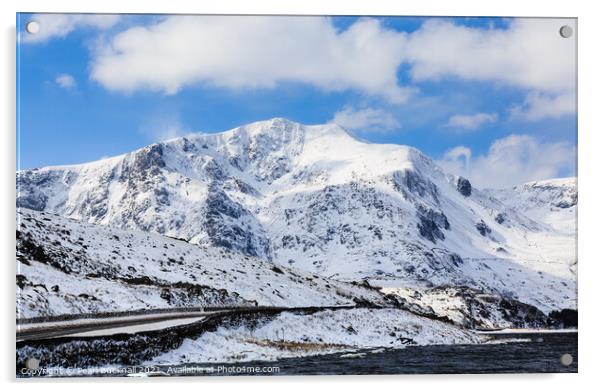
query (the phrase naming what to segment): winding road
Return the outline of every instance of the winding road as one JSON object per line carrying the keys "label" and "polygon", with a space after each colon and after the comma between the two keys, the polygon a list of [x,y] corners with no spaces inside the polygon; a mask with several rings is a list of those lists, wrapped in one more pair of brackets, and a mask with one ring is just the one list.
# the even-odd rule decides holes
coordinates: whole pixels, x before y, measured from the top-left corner
{"label": "winding road", "polygon": [[354,308],[354,306],[308,307],[265,307],[226,307],[204,308],[178,308],[163,310],[138,311],[133,313],[96,314],[98,315],[85,314],[71,316],[67,319],[54,319],[50,318],[37,321],[24,321],[17,323],[16,338],[17,342],[46,340],[63,337],[95,337],[122,334],[133,334],[141,332],[159,330],[198,322],[202,322],[210,316],[249,313],[268,312],[305,311]]}

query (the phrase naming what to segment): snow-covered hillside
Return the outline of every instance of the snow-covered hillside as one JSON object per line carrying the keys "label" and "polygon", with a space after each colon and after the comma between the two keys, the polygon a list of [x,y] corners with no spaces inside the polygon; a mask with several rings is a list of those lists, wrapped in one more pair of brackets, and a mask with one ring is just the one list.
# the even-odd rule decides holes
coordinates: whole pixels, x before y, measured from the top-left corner
{"label": "snow-covered hillside", "polygon": [[254,257],[339,280],[370,279],[381,286],[423,289],[443,285],[464,285],[520,300],[544,310],[576,306],[575,257],[575,232],[568,226],[558,230],[537,214],[526,214],[512,201],[509,206],[490,193],[473,188],[468,180],[445,173],[430,159],[415,149],[407,146],[370,144],[359,140],[335,124],[307,126],[281,119],[274,119],[244,126],[218,134],[196,134],[152,145],[124,155],[81,165],[43,168],[18,172],[18,206],[57,214],[91,223],[105,225],[124,230],[140,230],[184,239],[214,252],[224,249],[240,255]]}
{"label": "snow-covered hillside", "polygon": [[221,248],[204,249],[182,241],[144,232],[126,231],[83,223],[55,215],[23,209],[18,215],[17,246],[17,318],[27,318],[40,316],[163,308],[222,305],[249,306],[261,305],[293,307],[354,305],[359,302],[369,302],[379,305],[387,305],[385,298],[375,290],[336,281],[331,281],[302,271],[276,266],[270,263]]}
{"label": "snow-covered hillside", "polygon": [[179,348],[160,355],[146,364],[161,365],[174,365],[186,363],[211,362],[236,362],[256,360],[272,360],[285,357],[293,357],[374,348],[399,348],[410,345],[470,344],[484,342],[486,339],[468,331],[448,324],[420,317],[399,309],[348,309],[350,310],[322,311],[312,314],[283,313],[273,318],[251,324],[241,324],[236,327],[220,327],[213,332],[205,333],[196,339],[186,339]]}
{"label": "snow-covered hillside", "polygon": [[534,220],[542,222],[559,231],[570,235],[574,235],[576,230],[577,208],[577,182],[575,177],[567,178],[551,179],[526,183],[515,187],[511,189],[497,190],[487,190],[487,192],[507,205],[516,211],[520,211]]}

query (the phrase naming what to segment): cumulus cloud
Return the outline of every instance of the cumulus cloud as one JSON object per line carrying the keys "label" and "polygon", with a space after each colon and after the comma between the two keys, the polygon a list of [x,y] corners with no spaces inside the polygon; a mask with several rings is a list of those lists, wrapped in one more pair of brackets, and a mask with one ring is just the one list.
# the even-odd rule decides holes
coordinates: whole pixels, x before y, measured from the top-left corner
{"label": "cumulus cloud", "polygon": [[576,112],[576,98],[573,92],[564,93],[559,95],[552,95],[534,91],[528,94],[523,105],[517,106],[511,108],[511,115],[531,121],[535,121],[546,118],[557,118],[568,114],[572,114]]}
{"label": "cumulus cloud", "polygon": [[562,38],[559,34],[559,26],[566,25],[576,28],[574,19],[544,19],[518,18],[512,20],[507,29],[484,29],[457,25],[445,20],[433,19],[424,23],[419,30],[409,36],[406,45],[407,61],[411,64],[410,75],[414,81],[435,80],[451,77],[467,80],[488,81],[524,89],[527,93],[525,100],[521,105],[514,108],[513,113],[526,120],[534,121],[550,117],[557,117],[575,113],[576,40]]}
{"label": "cumulus cloud", "polygon": [[70,74],[64,73],[63,74],[59,74],[55,79],[56,84],[62,88],[67,89],[71,89],[76,88],[77,84],[74,78]]}
{"label": "cumulus cloud", "polygon": [[398,80],[397,73],[401,65],[408,65],[409,84],[446,78],[490,82],[523,89],[528,97],[513,111],[524,119],[533,120],[573,113],[575,109],[568,100],[575,95],[576,55],[575,39],[563,39],[558,32],[561,25],[576,27],[574,19],[545,19],[525,18],[511,19],[504,28],[486,28],[458,25],[449,20],[436,18],[426,21],[417,31],[406,33],[387,28],[374,18],[361,18],[345,30],[337,29],[328,17],[171,16],[159,19],[148,25],[129,28],[102,42],[92,56],[91,77],[109,90],[127,92],[145,89],[173,95],[184,87],[198,84],[234,89],[273,88],[282,82],[294,82],[312,85],[326,91],[354,90],[367,95],[384,98],[390,103],[404,103],[415,89]]}
{"label": "cumulus cloud", "polygon": [[493,81],[534,90],[552,93],[562,93],[572,90],[575,86],[576,64],[576,40],[562,38],[559,34],[559,28],[563,25],[569,25],[576,28],[574,19],[524,18],[511,19],[508,28],[487,29],[457,25],[449,21],[438,19],[431,19],[424,23],[419,30],[409,36],[406,47],[408,61],[412,64],[411,75],[414,80],[436,80],[445,77],[456,77],[467,80]]}
{"label": "cumulus cloud", "polygon": [[481,126],[487,123],[491,123],[496,122],[498,118],[497,114],[493,113],[478,113],[473,115],[455,115],[449,118],[446,126],[456,128],[461,128],[467,130],[475,130]]}
{"label": "cumulus cloud", "polygon": [[[470,163],[472,152],[470,148],[463,146],[457,146],[447,151],[444,156],[445,161],[448,167],[452,164],[454,165],[458,165],[463,171],[470,172]],[[454,171],[458,171],[455,168],[454,166]]]}
{"label": "cumulus cloud", "polygon": [[355,131],[372,132],[385,132],[399,128],[400,125],[396,118],[389,112],[382,109],[368,108],[355,109],[349,106],[348,106],[335,113],[333,118],[330,122],[335,123],[349,130]]}
{"label": "cumulus cloud", "polygon": [[36,34],[23,33],[21,36],[22,41],[26,43],[38,43],[47,41],[53,38],[66,36],[77,28],[87,27],[102,30],[110,28],[116,24],[120,20],[120,15],[83,14],[35,14],[30,18],[39,23],[40,29]]}
{"label": "cumulus cloud", "polygon": [[172,16],[146,27],[133,27],[116,35],[96,51],[91,68],[91,77],[109,90],[127,92],[142,89],[161,91],[167,94],[174,94],[184,87],[198,83],[233,89],[246,88],[273,88],[277,83],[286,81],[306,83],[327,91],[355,90],[373,96],[382,97],[392,103],[404,103],[411,90],[399,86],[397,79],[397,70],[403,58],[405,34],[384,28],[376,19],[360,19],[344,31],[338,31],[327,17]]}
{"label": "cumulus cloud", "polygon": [[540,142],[530,135],[512,135],[494,141],[486,154],[473,156],[469,148],[462,146],[448,151],[438,163],[449,172],[469,178],[478,188],[505,188],[526,182],[557,177],[571,172],[574,168],[576,152],[575,147],[565,142],[546,143]]}

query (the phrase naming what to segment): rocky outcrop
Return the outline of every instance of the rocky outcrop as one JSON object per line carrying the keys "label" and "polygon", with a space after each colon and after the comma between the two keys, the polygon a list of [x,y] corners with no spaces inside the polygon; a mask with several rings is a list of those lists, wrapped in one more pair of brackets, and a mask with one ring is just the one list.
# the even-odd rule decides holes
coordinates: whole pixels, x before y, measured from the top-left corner
{"label": "rocky outcrop", "polygon": [[457,180],[457,184],[456,186],[459,193],[466,197],[472,196],[471,195],[472,191],[472,187],[470,182],[465,178],[461,177],[460,176]]}
{"label": "rocky outcrop", "polygon": [[482,220],[481,220],[475,224],[475,227],[479,233],[483,236],[487,236],[487,235],[491,234],[492,231],[490,227]]}
{"label": "rocky outcrop", "polygon": [[261,257],[267,259],[271,259],[270,242],[267,238],[262,230],[251,230],[247,228],[252,221],[255,226],[260,226],[253,216],[248,210],[238,203],[234,201],[224,192],[216,186],[212,185],[208,196],[205,203],[205,208],[203,228],[207,235],[206,241],[211,245],[226,248],[230,250],[238,251],[245,255]]}
{"label": "rocky outcrop", "polygon": [[445,236],[442,230],[450,230],[450,225],[445,214],[420,205],[418,208],[418,216],[420,220],[418,224],[418,228],[420,235],[432,242],[435,243],[439,240],[445,240]]}
{"label": "rocky outcrop", "polygon": [[446,319],[451,322],[460,326],[473,329],[526,328],[537,328],[548,327],[557,317],[552,315],[548,316],[534,306],[484,290],[471,288],[464,286],[441,286],[423,290],[397,290],[395,294],[402,298],[406,304],[416,312]]}

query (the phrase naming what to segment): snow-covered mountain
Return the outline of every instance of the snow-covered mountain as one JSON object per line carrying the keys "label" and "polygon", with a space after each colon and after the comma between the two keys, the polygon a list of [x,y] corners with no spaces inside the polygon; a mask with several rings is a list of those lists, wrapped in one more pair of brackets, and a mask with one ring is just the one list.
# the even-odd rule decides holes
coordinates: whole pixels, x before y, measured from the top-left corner
{"label": "snow-covered mountain", "polygon": [[570,235],[575,233],[576,228],[577,208],[577,182],[575,177],[567,178],[551,179],[526,183],[509,189],[497,190],[486,190],[490,194],[503,202],[508,206],[515,210],[523,213],[534,220],[542,222],[559,231],[566,233]]}
{"label": "snow-covered mountain", "polygon": [[243,126],[219,134],[196,134],[151,145],[127,154],[86,164],[25,170],[18,173],[18,206],[121,229],[146,231],[183,239],[209,249],[222,247],[237,253],[341,280],[369,279],[383,286],[422,289],[444,285],[465,286],[482,289],[532,304],[545,311],[576,306],[574,229],[559,229],[536,213],[526,214],[512,198],[475,189],[467,179],[445,173],[430,159],[415,149],[407,146],[371,144],[359,140],[335,124],[308,126],[281,119],[274,119]]}

